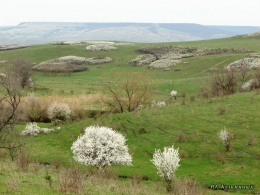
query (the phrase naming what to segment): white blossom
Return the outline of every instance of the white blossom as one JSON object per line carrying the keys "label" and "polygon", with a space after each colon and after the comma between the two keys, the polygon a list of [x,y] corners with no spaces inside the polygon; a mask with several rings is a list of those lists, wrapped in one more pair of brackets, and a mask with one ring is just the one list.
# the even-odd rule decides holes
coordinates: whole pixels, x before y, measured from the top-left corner
{"label": "white blossom", "polygon": [[176,97],[177,93],[177,91],[173,90],[172,90],[170,94],[172,97]]}
{"label": "white blossom", "polygon": [[71,149],[74,155],[74,159],[78,162],[85,165],[90,166],[95,166],[99,168],[102,168],[106,166],[115,165],[131,165],[132,159],[131,155],[128,152],[128,148],[125,144],[126,138],[120,134],[116,132],[110,128],[107,127],[92,126],[85,128],[85,134],[79,137],[72,145]]}
{"label": "white blossom", "polygon": [[63,103],[53,102],[49,107],[47,110],[48,117],[52,120],[58,120],[65,121],[69,119],[71,115],[71,111],[68,105]]}
{"label": "white blossom", "polygon": [[223,143],[224,146],[227,146],[228,144],[229,133],[224,126],[224,130],[221,130],[218,134],[219,138]]}
{"label": "white blossom", "polygon": [[153,154],[153,158],[151,161],[156,167],[158,170],[158,172],[157,172],[159,176],[164,178],[165,180],[169,181],[173,180],[175,172],[180,165],[179,164],[180,159],[179,156],[178,148],[176,149],[175,150],[173,146],[171,147],[165,147],[163,152],[162,152],[159,150],[155,150],[155,153]]}
{"label": "white blossom", "polygon": [[41,133],[47,134],[55,130],[47,128],[40,128],[37,124],[36,122],[32,122],[34,123],[30,123],[26,125],[25,130],[23,130],[20,134],[20,135],[25,136],[27,135],[32,136],[36,136]]}

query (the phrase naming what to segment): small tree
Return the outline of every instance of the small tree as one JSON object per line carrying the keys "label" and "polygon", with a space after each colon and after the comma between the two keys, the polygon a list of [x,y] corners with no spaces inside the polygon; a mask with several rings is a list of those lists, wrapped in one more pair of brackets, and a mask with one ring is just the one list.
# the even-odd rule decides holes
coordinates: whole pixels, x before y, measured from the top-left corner
{"label": "small tree", "polygon": [[179,156],[178,148],[176,149],[175,150],[173,145],[172,147],[165,147],[163,152],[162,152],[159,150],[155,150],[155,152],[151,161],[156,167],[158,170],[158,175],[163,178],[166,183],[166,188],[168,192],[171,191],[172,191],[172,182],[174,178],[175,174],[175,172],[180,165],[179,164],[180,159]]}
{"label": "small tree", "polygon": [[226,147],[226,151],[230,151],[231,147],[231,140],[232,138],[230,134],[226,129],[227,128],[223,127],[225,128],[218,133],[219,138],[222,142],[225,147]]}
{"label": "small tree", "polygon": [[30,80],[31,72],[31,68],[29,63],[27,59],[23,58],[16,58],[13,62],[12,68],[12,72],[13,72],[19,84],[22,88],[28,87],[30,86],[32,81]]}
{"label": "small tree", "polygon": [[239,69],[239,76],[238,76],[240,83],[239,88],[240,92],[242,90],[241,88],[245,83],[251,76],[250,72],[249,74],[250,69],[248,65],[249,64],[243,64]]}
{"label": "small tree", "polygon": [[236,72],[233,70],[220,70],[222,71],[215,72],[212,77],[211,86],[212,93],[214,96],[218,96],[229,95],[235,93],[237,89],[236,89],[238,85],[238,77],[237,72]]}
{"label": "small tree", "polygon": [[110,128],[107,127],[91,126],[85,129],[85,134],[77,139],[72,145],[71,149],[74,155],[74,159],[78,162],[85,165],[90,166],[94,166],[101,169],[107,166],[114,165],[131,165],[132,159],[131,155],[128,152],[128,148],[125,144],[126,139],[121,134],[116,132]]}
{"label": "small tree", "polygon": [[66,121],[70,119],[71,114],[71,110],[68,105],[64,103],[54,102],[48,107],[47,111],[48,117],[53,121]]}
{"label": "small tree", "polygon": [[176,100],[177,96],[177,91],[173,90],[172,90],[170,94],[172,100],[172,98],[175,98]]}
{"label": "small tree", "polygon": [[18,132],[15,126],[17,124],[16,115],[17,110],[20,103],[20,86],[15,73],[9,69],[7,69],[3,77],[0,78],[0,148],[7,149],[13,161],[14,158],[20,150],[21,148],[24,144],[20,137]]}
{"label": "small tree", "polygon": [[105,90],[110,94],[110,98],[107,100],[102,99],[102,100],[106,105],[110,107],[112,111],[121,113],[124,112],[131,112],[135,110],[140,105],[147,101],[150,97],[151,99],[152,92],[149,85],[150,81],[148,77],[143,75],[139,73],[131,72],[118,72],[113,75],[113,77],[109,76],[103,76],[102,81],[104,84]]}

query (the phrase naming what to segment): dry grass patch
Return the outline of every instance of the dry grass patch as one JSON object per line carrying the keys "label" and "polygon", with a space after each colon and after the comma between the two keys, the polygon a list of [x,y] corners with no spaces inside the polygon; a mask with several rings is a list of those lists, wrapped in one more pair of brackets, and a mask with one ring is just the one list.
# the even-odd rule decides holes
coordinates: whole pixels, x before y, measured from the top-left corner
{"label": "dry grass patch", "polygon": [[[67,104],[72,111],[72,118],[73,120],[77,119],[81,119],[85,117],[86,115],[86,110],[104,110],[106,107],[102,101],[101,100],[101,93],[96,93],[94,94],[77,95],[65,96],[57,95],[43,96],[39,96],[39,97],[33,94],[29,94],[27,97],[23,97],[19,106],[18,112],[18,116],[21,121],[42,122],[50,122],[50,119],[48,118],[47,111],[48,107],[54,102],[57,102]],[[103,94],[102,97],[106,98]]]}
{"label": "dry grass patch", "polygon": [[205,195],[207,194],[207,190],[202,188],[202,187],[198,185],[196,181],[188,178],[183,178],[185,179],[176,179],[175,178],[173,186],[174,184],[173,191],[174,195]]}
{"label": "dry grass patch", "polygon": [[248,139],[248,145],[251,146],[256,144],[256,139],[257,138],[251,137],[249,138]]}
{"label": "dry grass patch", "polygon": [[19,153],[19,155],[15,158],[15,162],[18,170],[22,171],[26,171],[29,167],[30,161],[28,153],[23,150]]}
{"label": "dry grass patch", "polygon": [[15,192],[18,188],[19,187],[19,183],[16,177],[14,176],[12,176],[6,179],[6,191],[9,193]]}
{"label": "dry grass patch", "polygon": [[68,193],[75,193],[80,194],[84,192],[84,185],[85,175],[79,168],[75,167],[65,167],[59,174],[59,179],[58,190],[59,192]]}
{"label": "dry grass patch", "polygon": [[222,152],[217,152],[213,154],[216,160],[217,161],[221,162],[223,164],[227,163],[226,162],[226,154]]}

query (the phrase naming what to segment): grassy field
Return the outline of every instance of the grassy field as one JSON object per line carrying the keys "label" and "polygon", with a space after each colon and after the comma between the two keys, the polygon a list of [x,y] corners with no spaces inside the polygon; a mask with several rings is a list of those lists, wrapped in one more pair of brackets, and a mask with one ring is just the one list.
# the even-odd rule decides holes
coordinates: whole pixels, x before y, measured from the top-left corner
{"label": "grassy field", "polygon": [[[53,186],[57,185],[59,172],[53,167],[55,163],[60,162],[64,165],[69,165],[72,158],[71,146],[85,127],[92,125],[108,126],[125,135],[130,152],[133,156],[133,166],[128,167],[124,166],[110,167],[109,171],[115,175],[113,179],[104,177],[101,184],[99,176],[86,181],[86,194],[167,194],[154,166],[150,161],[155,149],[162,149],[173,144],[179,149],[181,159],[179,168],[176,172],[176,178],[190,178],[196,180],[200,186],[220,185],[254,185],[254,190],[229,190],[225,192],[218,190],[209,190],[206,194],[247,194],[260,192],[260,167],[259,163],[260,157],[260,135],[258,131],[260,123],[260,91],[241,93],[223,97],[218,97],[207,99],[201,97],[200,92],[201,87],[209,82],[212,74],[209,69],[213,67],[218,68],[224,67],[234,61],[246,57],[246,53],[232,54],[210,55],[184,59],[182,63],[175,66],[170,71],[156,70],[149,70],[147,66],[133,67],[127,63],[138,56],[137,49],[151,45],[177,45],[216,48],[227,48],[246,49],[260,52],[260,38],[251,38],[236,37],[232,38],[192,42],[144,44],[139,43],[132,46],[119,46],[117,51],[103,52],[96,52],[84,51],[84,46],[35,45],[24,49],[0,52],[0,60],[11,60],[17,57],[25,57],[32,63],[37,63],[47,60],[68,55],[74,55],[84,57],[107,56],[112,58],[115,62],[99,65],[87,65],[89,71],[73,73],[68,76],[59,75],[53,76],[45,76],[40,72],[33,72],[33,78],[36,87],[24,90],[24,96],[32,92],[41,97],[52,96],[67,98],[75,98],[84,96],[88,101],[94,101],[93,105],[86,104],[86,110],[100,109],[100,105],[94,99],[98,98],[95,94],[104,92],[100,80],[106,74],[123,71],[139,72],[150,77],[155,84],[151,86],[156,93],[152,100],[167,101],[167,106],[163,108],[156,108],[146,107],[141,111],[129,113],[99,115],[93,118],[90,117],[62,125],[62,130],[46,135],[40,135],[36,137],[25,137],[29,147],[31,161],[49,162],[53,165],[48,170],[54,179]],[[54,186],[49,188],[44,179],[46,168],[42,168],[37,172],[31,171],[23,172],[17,171],[14,167],[8,166],[8,159],[2,160],[0,179],[0,194],[7,193],[6,178],[16,177],[19,184],[16,190],[7,191],[11,194],[59,194]],[[225,152],[225,148],[217,137],[217,133],[225,127],[233,134],[234,138],[231,142],[232,148],[231,152]],[[170,92],[174,89],[186,97],[179,97],[173,102],[168,102]],[[38,123],[42,127],[53,127],[53,123]],[[148,178],[148,181],[138,180],[131,183],[131,178]],[[18,125],[21,130],[25,128],[26,122]],[[85,168],[84,171],[89,172],[91,168]],[[117,179],[117,175],[127,179]],[[179,67],[182,71],[173,71]],[[133,191],[140,188],[140,192]],[[130,189],[133,193],[125,190]],[[92,100],[87,98],[93,96]]]}

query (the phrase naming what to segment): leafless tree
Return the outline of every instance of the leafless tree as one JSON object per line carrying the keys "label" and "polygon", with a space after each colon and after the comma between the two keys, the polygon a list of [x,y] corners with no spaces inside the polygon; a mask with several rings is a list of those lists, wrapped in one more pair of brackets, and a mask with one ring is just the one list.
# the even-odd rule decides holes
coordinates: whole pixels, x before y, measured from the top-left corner
{"label": "leafless tree", "polygon": [[219,96],[232,94],[236,92],[237,84],[238,79],[237,74],[234,70],[222,70],[213,74],[212,78],[211,85],[212,94],[215,96]]}
{"label": "leafless tree", "polygon": [[106,76],[102,78],[102,81],[104,85],[106,91],[108,91],[110,97],[108,100],[102,99],[105,104],[110,107],[112,111],[121,113],[126,111],[130,112],[135,110],[140,105],[145,102],[151,97],[152,91],[149,84],[150,80],[148,77],[143,75],[139,73],[131,72],[118,72],[114,74],[112,75],[114,76]]}
{"label": "leafless tree", "polygon": [[11,157],[14,158],[16,154],[16,152],[20,149],[23,144],[20,139],[18,135],[18,133],[15,127],[17,123],[16,118],[16,112],[20,103],[21,99],[20,90],[19,80],[17,78],[15,73],[10,69],[6,72],[5,77],[1,77],[0,82],[0,148],[8,150]]}
{"label": "leafless tree", "polygon": [[250,68],[249,68],[248,64],[243,64],[239,69],[238,74],[238,78],[240,82],[239,87],[240,92],[241,90],[241,88],[245,83],[251,76],[250,72]]}
{"label": "leafless tree", "polygon": [[30,64],[28,60],[24,58],[16,58],[13,62],[12,67],[12,71],[14,75],[15,75],[19,85],[23,88],[27,87],[29,85],[29,81],[31,74],[31,69]]}

